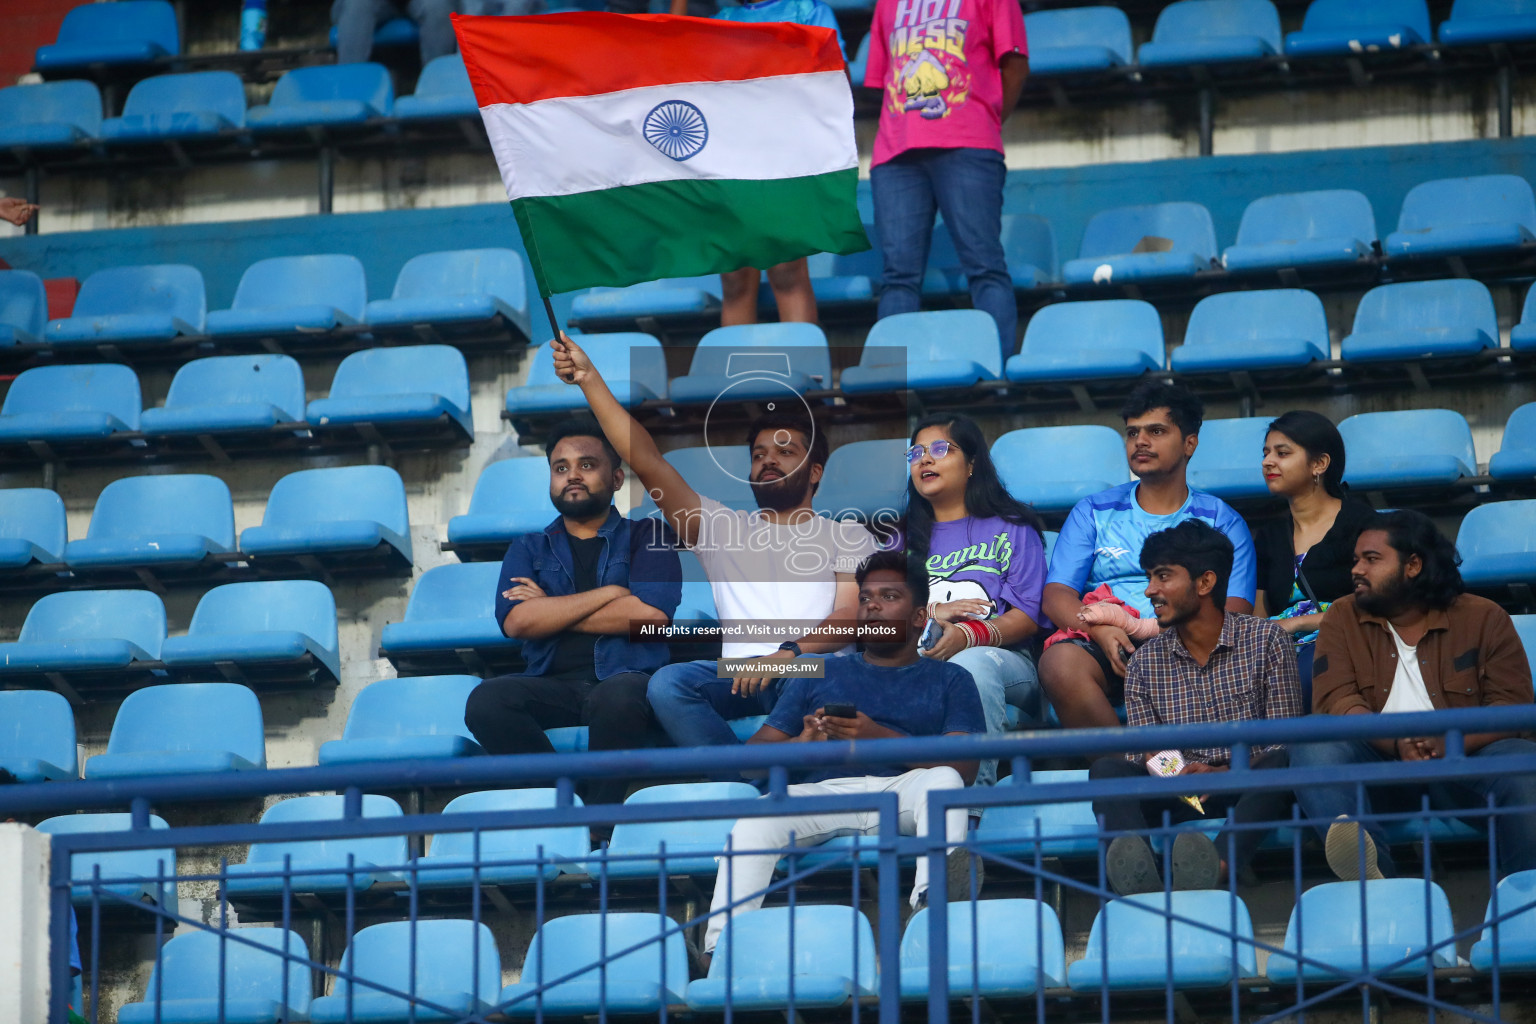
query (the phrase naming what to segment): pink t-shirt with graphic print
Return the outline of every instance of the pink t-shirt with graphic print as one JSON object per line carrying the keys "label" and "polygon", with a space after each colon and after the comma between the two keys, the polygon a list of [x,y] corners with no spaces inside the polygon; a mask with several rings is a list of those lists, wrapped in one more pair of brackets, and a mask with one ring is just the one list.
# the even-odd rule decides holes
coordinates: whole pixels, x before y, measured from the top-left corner
{"label": "pink t-shirt with graphic print", "polygon": [[872,161],[877,165],[914,148],[982,148],[1000,151],[1003,90],[999,65],[1004,54],[1028,54],[1022,14],[1017,0],[879,0],[875,11],[864,85],[883,90],[881,112]]}

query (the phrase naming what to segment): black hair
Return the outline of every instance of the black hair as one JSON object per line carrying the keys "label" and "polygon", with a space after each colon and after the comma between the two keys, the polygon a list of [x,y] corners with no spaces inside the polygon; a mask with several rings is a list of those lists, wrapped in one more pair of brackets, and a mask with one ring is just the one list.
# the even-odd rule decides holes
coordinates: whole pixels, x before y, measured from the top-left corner
{"label": "black hair", "polygon": [[926,607],[929,601],[929,578],[925,563],[919,558],[900,550],[882,550],[871,555],[858,566],[855,575],[857,585],[861,588],[872,571],[893,571],[903,575],[913,596],[914,607]]}
{"label": "black hair", "polygon": [[[971,462],[972,471],[967,483],[964,497],[967,514],[979,518],[997,517],[1007,522],[1030,527],[1043,537],[1044,523],[1030,506],[1012,496],[1002,484],[984,435],[976,423],[966,416],[955,414],[935,414],[920,420],[911,433],[911,443],[925,429],[944,426],[952,443],[960,449]],[[907,489],[906,541],[909,549],[925,559],[929,551],[934,517],[931,503],[916,490],[909,475]]]}
{"label": "black hair", "polygon": [[1415,603],[1434,609],[1447,609],[1465,589],[1459,570],[1460,558],[1452,541],[1439,531],[1429,517],[1415,510],[1400,509],[1388,512],[1377,512],[1364,522],[1360,531],[1377,530],[1385,532],[1389,543],[1397,552],[1401,561],[1405,564],[1413,554],[1419,556],[1423,567],[1418,576],[1405,582],[1409,598]]}
{"label": "black hair", "polygon": [[1205,409],[1202,400],[1182,384],[1146,381],[1134,387],[1120,408],[1120,417],[1126,421],[1159,408],[1169,409],[1171,419],[1184,436],[1197,435],[1203,422]]}
{"label": "black hair", "polygon": [[1202,520],[1186,519],[1173,527],[1153,533],[1145,540],[1140,555],[1140,566],[1149,573],[1159,566],[1179,566],[1187,571],[1192,581],[1208,571],[1214,572],[1217,578],[1210,597],[1218,608],[1224,608],[1234,560],[1234,545],[1227,536]]}
{"label": "black hair", "polygon": [[1330,460],[1328,468],[1323,472],[1321,481],[1326,493],[1336,498],[1344,498],[1346,488],[1343,479],[1346,462],[1346,453],[1343,438],[1334,423],[1324,415],[1309,410],[1292,410],[1281,415],[1268,425],[1267,432],[1278,432],[1304,450],[1310,460],[1327,454]]}
{"label": "black hair", "polygon": [[[755,445],[760,434],[764,431],[792,430],[801,434],[808,446],[808,457],[804,467],[807,473],[815,465],[825,467],[829,456],[829,444],[825,433],[819,430],[813,418],[803,412],[786,409],[780,409],[762,414],[752,421],[748,427],[745,439],[749,452]],[[811,492],[813,495],[818,484],[813,486]]]}
{"label": "black hair", "polygon": [[555,448],[559,442],[569,437],[593,437],[599,441],[605,456],[609,459],[612,469],[621,468],[622,462],[616,450],[607,438],[595,418],[588,416],[572,416],[559,421],[550,429],[545,442],[547,458],[552,459]]}

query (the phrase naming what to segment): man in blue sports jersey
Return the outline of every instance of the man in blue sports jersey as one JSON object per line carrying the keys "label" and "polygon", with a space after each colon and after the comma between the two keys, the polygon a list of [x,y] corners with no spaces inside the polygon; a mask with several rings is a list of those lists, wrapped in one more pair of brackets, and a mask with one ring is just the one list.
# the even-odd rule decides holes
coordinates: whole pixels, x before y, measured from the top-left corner
{"label": "man in blue sports jersey", "polygon": [[[1148,579],[1139,562],[1144,539],[1185,519],[1201,519],[1226,535],[1234,543],[1234,560],[1225,609],[1246,615],[1252,611],[1256,582],[1256,561],[1250,533],[1242,518],[1215,495],[1190,490],[1186,481],[1187,465],[1196,448],[1204,411],[1202,401],[1182,385],[1146,382],[1134,389],[1122,407],[1127,458],[1135,480],[1092,495],[1075,504],[1055,544],[1042,597],[1042,612],[1061,629],[1077,629],[1084,595],[1106,584],[1114,597],[1147,618],[1154,613],[1144,593]],[[1039,663],[1040,680],[1064,728],[1118,727],[1115,705],[1122,704],[1126,664],[1136,647],[1124,629],[1114,625],[1080,626],[1087,635],[1051,639]]]}

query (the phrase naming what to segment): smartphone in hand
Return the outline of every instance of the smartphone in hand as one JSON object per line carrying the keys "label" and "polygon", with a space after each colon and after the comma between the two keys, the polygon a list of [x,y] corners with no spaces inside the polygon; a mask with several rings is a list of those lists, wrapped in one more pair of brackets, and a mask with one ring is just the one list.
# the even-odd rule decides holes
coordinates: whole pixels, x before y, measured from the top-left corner
{"label": "smartphone in hand", "polygon": [[857,712],[856,707],[852,704],[829,704],[825,706],[823,713],[825,717],[832,717],[849,719],[853,719],[857,717]]}

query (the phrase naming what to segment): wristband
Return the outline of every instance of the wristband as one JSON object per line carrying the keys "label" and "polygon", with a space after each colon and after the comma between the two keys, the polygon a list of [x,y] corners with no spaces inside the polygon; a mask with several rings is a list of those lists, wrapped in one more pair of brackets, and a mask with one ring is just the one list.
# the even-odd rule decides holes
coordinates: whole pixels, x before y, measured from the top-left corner
{"label": "wristband", "polygon": [[990,646],[997,647],[1002,647],[1002,640],[1000,628],[992,618],[984,621],[986,627],[988,632],[988,642]]}
{"label": "wristband", "polygon": [[778,646],[778,651],[790,651],[797,657],[802,656],[803,652],[798,641],[787,641]]}

